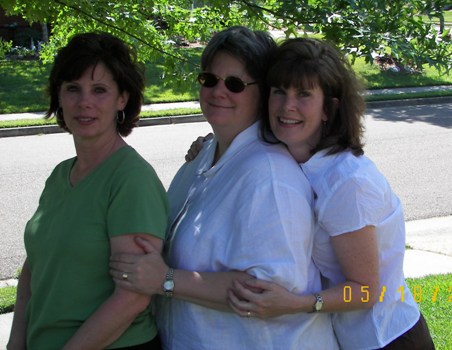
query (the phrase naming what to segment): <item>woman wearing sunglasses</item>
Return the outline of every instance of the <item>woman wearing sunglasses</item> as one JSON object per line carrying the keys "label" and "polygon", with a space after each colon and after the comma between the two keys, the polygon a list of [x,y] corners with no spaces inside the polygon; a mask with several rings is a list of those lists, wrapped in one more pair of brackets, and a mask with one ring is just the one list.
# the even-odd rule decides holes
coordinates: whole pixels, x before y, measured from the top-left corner
{"label": "woman wearing sunglasses", "polygon": [[[164,250],[165,263],[155,249],[142,240],[137,240],[148,254],[140,256],[123,254],[112,257],[112,274],[122,287],[148,294],[162,294],[157,300],[157,317],[161,339],[165,349],[338,349],[328,313],[287,315],[266,320],[254,318],[252,313],[247,313],[242,317],[232,312],[228,305],[227,293],[235,278],[244,281],[254,277],[275,282],[298,294],[311,294],[320,290],[319,273],[311,259],[313,239],[312,194],[308,183],[301,170],[283,145],[270,145],[259,138],[259,122],[268,94],[264,78],[267,68],[267,59],[276,46],[268,33],[251,31],[243,27],[233,27],[216,34],[204,50],[201,60],[202,72],[199,76],[201,108],[214,133],[214,138],[207,142],[195,161],[183,165],[174,178],[168,192],[170,207],[169,229]],[[123,272],[128,274],[127,281],[120,279]]]}

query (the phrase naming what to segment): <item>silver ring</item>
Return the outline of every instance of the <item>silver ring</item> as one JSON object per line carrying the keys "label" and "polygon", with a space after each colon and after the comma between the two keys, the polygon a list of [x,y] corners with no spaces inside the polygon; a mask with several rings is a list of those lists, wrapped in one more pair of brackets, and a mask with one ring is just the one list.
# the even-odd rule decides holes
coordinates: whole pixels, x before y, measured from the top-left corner
{"label": "silver ring", "polygon": [[124,280],[128,280],[128,274],[127,273],[123,273],[122,275],[122,279]]}
{"label": "silver ring", "polygon": [[249,310],[246,315],[247,318],[250,318],[251,317],[251,313]]}

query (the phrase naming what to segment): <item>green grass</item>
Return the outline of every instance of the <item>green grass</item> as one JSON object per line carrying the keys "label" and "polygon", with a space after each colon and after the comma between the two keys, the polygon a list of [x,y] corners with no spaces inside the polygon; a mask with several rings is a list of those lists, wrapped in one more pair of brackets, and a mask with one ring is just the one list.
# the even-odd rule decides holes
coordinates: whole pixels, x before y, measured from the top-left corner
{"label": "green grass", "polygon": [[[422,278],[413,278],[407,279],[407,284],[415,299],[418,303],[419,307],[427,322],[437,350],[448,350],[452,349],[452,274],[447,274],[443,275],[433,275]],[[11,312],[13,309],[15,301],[16,287],[0,288],[0,313]]]}
{"label": "green grass", "polygon": [[366,63],[364,58],[357,58],[353,65],[353,68],[357,74],[359,76],[363,79],[366,86],[370,89],[395,88],[400,87],[413,87],[424,86],[447,85],[452,85],[452,72],[448,75],[443,72],[439,72],[437,69],[427,66],[424,67],[424,72],[421,74],[409,74],[397,73],[389,71],[381,71],[377,65],[373,65]]}
{"label": "green grass", "polygon": [[[448,10],[450,11],[445,11],[444,14],[444,19],[446,23],[452,23],[452,10]],[[439,23],[439,20],[438,21]]]}
{"label": "green grass", "polygon": [[45,88],[46,80],[49,74],[50,66],[45,65],[38,61],[11,61],[3,60],[0,64],[0,113],[4,114],[7,113],[39,111],[45,110],[45,105],[47,100],[44,92]]}
{"label": "green grass", "polygon": [[366,102],[377,101],[386,101],[395,100],[408,99],[423,98],[444,97],[448,97],[452,96],[452,90],[448,90],[446,91],[437,91],[415,92],[411,92],[408,94],[392,94],[390,93],[382,95],[377,94],[373,95],[366,96]]}
{"label": "green grass", "polygon": [[[443,14],[444,16],[444,20],[447,24],[447,22],[451,23],[452,21],[452,10],[448,10],[450,11],[444,11]],[[437,17],[432,17],[431,19],[433,23],[435,23],[439,24],[439,18]],[[424,20],[428,20],[428,18],[427,16],[423,16]]]}
{"label": "green grass", "polygon": [[[49,75],[51,66],[37,61],[6,61],[4,60],[0,62],[0,114],[31,112],[38,112],[45,111],[48,106],[48,99],[45,92],[47,80]],[[147,84],[144,94],[144,104],[168,102],[191,101],[198,99],[198,92],[199,88],[197,83],[193,82],[188,90],[183,90],[179,89],[175,86],[171,86],[162,79],[163,69],[162,65],[147,63],[145,76]]]}
{"label": "green grass", "polygon": [[[12,120],[0,121],[0,128],[6,128],[29,127],[34,126],[55,125],[57,124],[55,118],[50,119],[38,118],[33,118],[31,119],[24,119]],[[172,116],[179,116],[183,115],[200,114],[202,109],[196,108],[179,108],[177,109],[169,109],[157,111],[145,111],[140,114],[140,119],[152,118]]]}
{"label": "green grass", "polygon": [[0,288],[0,314],[11,312],[12,312],[14,307],[16,296],[16,287],[10,286],[6,287]]}
{"label": "green grass", "polygon": [[452,10],[448,10],[450,11],[445,11],[444,14],[445,22],[447,22],[451,23],[452,21]]}
{"label": "green grass", "polygon": [[452,274],[434,275],[423,278],[407,279],[407,284],[419,306],[422,313],[427,321],[431,333],[437,350],[448,350],[452,349]]}
{"label": "green grass", "polygon": [[[0,64],[0,114],[42,111],[46,110],[48,101],[45,92],[46,84],[51,65],[36,61],[12,61],[2,60]],[[448,75],[426,66],[424,74],[404,74],[388,72],[382,72],[377,66],[365,63],[364,58],[356,59],[353,68],[362,77],[369,89],[374,89],[394,87],[425,86],[435,85],[452,84],[452,73]],[[178,88],[177,83],[173,84],[162,78],[164,71],[161,63],[146,63],[146,75],[145,104],[167,102],[190,101],[197,99],[199,87],[195,80],[194,76],[189,77],[194,81],[184,88]],[[187,50],[191,61],[195,62],[199,61],[201,50],[197,48]]]}

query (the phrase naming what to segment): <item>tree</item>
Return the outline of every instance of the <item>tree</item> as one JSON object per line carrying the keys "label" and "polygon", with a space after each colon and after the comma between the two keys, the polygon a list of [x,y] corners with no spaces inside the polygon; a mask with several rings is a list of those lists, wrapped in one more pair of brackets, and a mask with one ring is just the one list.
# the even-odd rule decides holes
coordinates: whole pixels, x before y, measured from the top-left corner
{"label": "tree", "polygon": [[30,22],[50,23],[52,30],[49,43],[45,45],[41,55],[44,60],[51,60],[56,50],[67,42],[68,37],[76,33],[94,30],[101,30],[111,32],[137,47],[141,60],[160,60],[166,69],[166,82],[181,83],[191,74],[199,69],[198,62],[191,59],[189,51],[180,47],[183,42],[205,42],[216,32],[227,26],[243,24],[255,29],[283,29],[287,36],[309,34],[319,34],[333,42],[353,59],[360,56],[365,57],[368,62],[373,62],[376,56],[388,55],[405,65],[418,69],[427,64],[448,71],[452,68],[450,37],[449,30],[440,34],[435,26],[421,17],[426,8],[435,8],[431,1],[421,0],[404,1],[352,0],[239,0],[232,1],[214,0],[207,1],[163,0],[156,1],[150,0],[77,0],[1,0],[1,5],[10,14],[20,14]]}

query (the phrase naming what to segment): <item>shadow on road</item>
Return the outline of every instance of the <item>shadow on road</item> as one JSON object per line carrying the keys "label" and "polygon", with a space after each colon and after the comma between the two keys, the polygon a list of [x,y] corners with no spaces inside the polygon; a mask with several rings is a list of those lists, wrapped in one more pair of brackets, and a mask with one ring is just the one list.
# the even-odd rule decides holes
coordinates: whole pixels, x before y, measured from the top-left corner
{"label": "shadow on road", "polygon": [[422,122],[450,129],[452,128],[452,104],[437,104],[433,105],[425,105],[403,106],[380,108],[368,108],[366,113],[372,116],[376,120],[380,120],[396,122],[402,122],[411,123]]}

